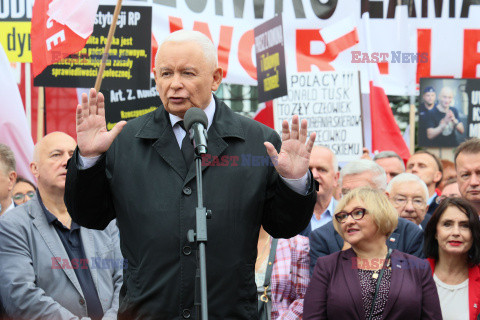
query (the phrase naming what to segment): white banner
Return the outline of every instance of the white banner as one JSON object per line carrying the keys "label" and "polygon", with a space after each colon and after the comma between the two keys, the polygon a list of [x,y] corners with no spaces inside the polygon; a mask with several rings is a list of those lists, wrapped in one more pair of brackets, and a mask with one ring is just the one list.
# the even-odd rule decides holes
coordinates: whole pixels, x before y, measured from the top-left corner
{"label": "white banner", "polygon": [[360,99],[359,81],[358,72],[322,72],[296,73],[288,75],[287,79],[288,95],[274,100],[274,116],[275,130],[281,135],[283,119],[291,122],[292,115],[299,115],[299,119],[308,119],[308,135],[315,131],[316,135],[315,144],[326,146],[336,154],[339,162],[347,162],[357,159],[362,155],[363,139],[362,117]]}
{"label": "white banner", "polygon": [[[480,77],[480,6],[472,1],[426,0],[407,1],[412,5],[397,5],[397,0],[360,0],[338,1],[300,0],[151,0],[153,8],[153,32],[159,44],[171,32],[181,28],[201,31],[209,35],[219,49],[219,61],[225,72],[225,82],[231,83],[256,85],[255,61],[253,28],[281,12],[283,16],[287,72],[300,72],[346,70],[364,70],[367,63],[378,63],[381,75],[379,80],[388,95],[404,95],[417,94],[419,77],[441,77],[469,78]],[[368,53],[361,30],[364,26],[361,14],[366,12],[370,14],[370,37],[374,40]],[[368,92],[367,72],[362,72],[362,92]],[[356,29],[358,38],[353,37]]]}

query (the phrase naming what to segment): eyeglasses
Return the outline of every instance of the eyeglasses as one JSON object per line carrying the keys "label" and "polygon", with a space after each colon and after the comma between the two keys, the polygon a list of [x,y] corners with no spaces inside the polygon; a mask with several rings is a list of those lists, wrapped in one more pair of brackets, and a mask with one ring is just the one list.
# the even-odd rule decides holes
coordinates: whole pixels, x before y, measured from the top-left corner
{"label": "eyeglasses", "polygon": [[397,207],[405,207],[410,199],[413,207],[417,209],[424,209],[426,205],[425,201],[423,199],[419,198],[409,198],[401,196],[397,196],[393,197],[393,204]]}
{"label": "eyeglasses", "polygon": [[27,196],[31,199],[34,197],[35,193],[35,191],[29,191],[25,193],[26,194],[20,192],[13,195],[13,200],[18,201],[23,201],[26,195]]}
{"label": "eyeglasses", "polygon": [[351,212],[342,211],[334,215],[335,218],[338,223],[343,223],[347,220],[348,216],[350,216],[355,220],[361,220],[367,212],[368,211],[364,208],[356,207],[358,208],[354,208]]}

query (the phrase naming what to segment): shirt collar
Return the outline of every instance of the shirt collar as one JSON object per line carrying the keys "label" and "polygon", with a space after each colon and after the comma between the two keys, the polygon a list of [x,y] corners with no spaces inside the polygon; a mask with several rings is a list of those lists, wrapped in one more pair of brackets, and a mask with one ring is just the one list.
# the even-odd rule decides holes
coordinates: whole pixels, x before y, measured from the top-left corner
{"label": "shirt collar", "polygon": [[438,195],[436,191],[433,196],[428,199],[427,204],[430,205],[431,205],[431,204],[435,198],[435,197],[439,196]]}
{"label": "shirt collar", "polygon": [[15,208],[16,205],[15,204],[13,200],[12,199],[11,203],[7,208],[5,212],[6,212],[14,208]]}
{"label": "shirt collar", "polygon": [[[214,116],[216,108],[215,104],[215,100],[212,93],[210,104],[202,111],[204,111],[208,119],[207,132],[210,127],[213,121]],[[169,116],[172,127],[173,128],[175,124],[179,122],[179,121],[183,121],[183,119],[175,115],[169,113]]]}
{"label": "shirt collar", "polygon": [[[38,189],[37,187],[36,194],[37,192],[37,197],[41,207],[46,217],[48,223],[51,224],[56,224],[58,223],[63,226],[63,224],[58,220],[56,216],[51,213],[44,205],[40,194]],[[70,230],[73,230],[78,228],[81,226],[77,225],[72,219]]]}

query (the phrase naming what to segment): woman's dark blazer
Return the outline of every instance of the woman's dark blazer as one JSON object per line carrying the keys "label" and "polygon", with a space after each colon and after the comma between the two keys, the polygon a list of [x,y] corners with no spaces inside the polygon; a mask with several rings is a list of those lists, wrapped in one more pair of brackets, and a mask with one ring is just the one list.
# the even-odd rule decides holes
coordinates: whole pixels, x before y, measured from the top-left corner
{"label": "woman's dark blazer", "polygon": [[[304,302],[304,320],[332,319],[339,320],[367,319],[368,315],[364,310],[361,290],[356,261],[356,255],[353,249],[349,249],[318,258]],[[403,253],[394,249],[391,255],[392,269],[391,283],[387,303],[383,312],[382,319],[395,320],[442,319],[438,295],[428,262],[408,254]]]}

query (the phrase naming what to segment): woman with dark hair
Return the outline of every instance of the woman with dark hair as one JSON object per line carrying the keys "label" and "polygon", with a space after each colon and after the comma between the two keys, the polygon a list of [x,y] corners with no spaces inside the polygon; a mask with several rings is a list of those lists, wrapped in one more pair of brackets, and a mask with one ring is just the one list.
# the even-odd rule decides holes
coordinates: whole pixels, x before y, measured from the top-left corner
{"label": "woman with dark hair", "polygon": [[447,198],[442,201],[433,214],[425,230],[425,236],[424,250],[432,269],[440,300],[443,320],[476,320],[480,313],[480,224],[479,217],[475,209],[467,200],[460,198]]}
{"label": "woman with dark hair", "polygon": [[16,206],[17,206],[26,202],[30,200],[35,194],[35,190],[36,188],[34,184],[30,181],[20,176],[18,176],[16,180],[16,182],[13,188],[12,193],[13,194],[12,198]]}

